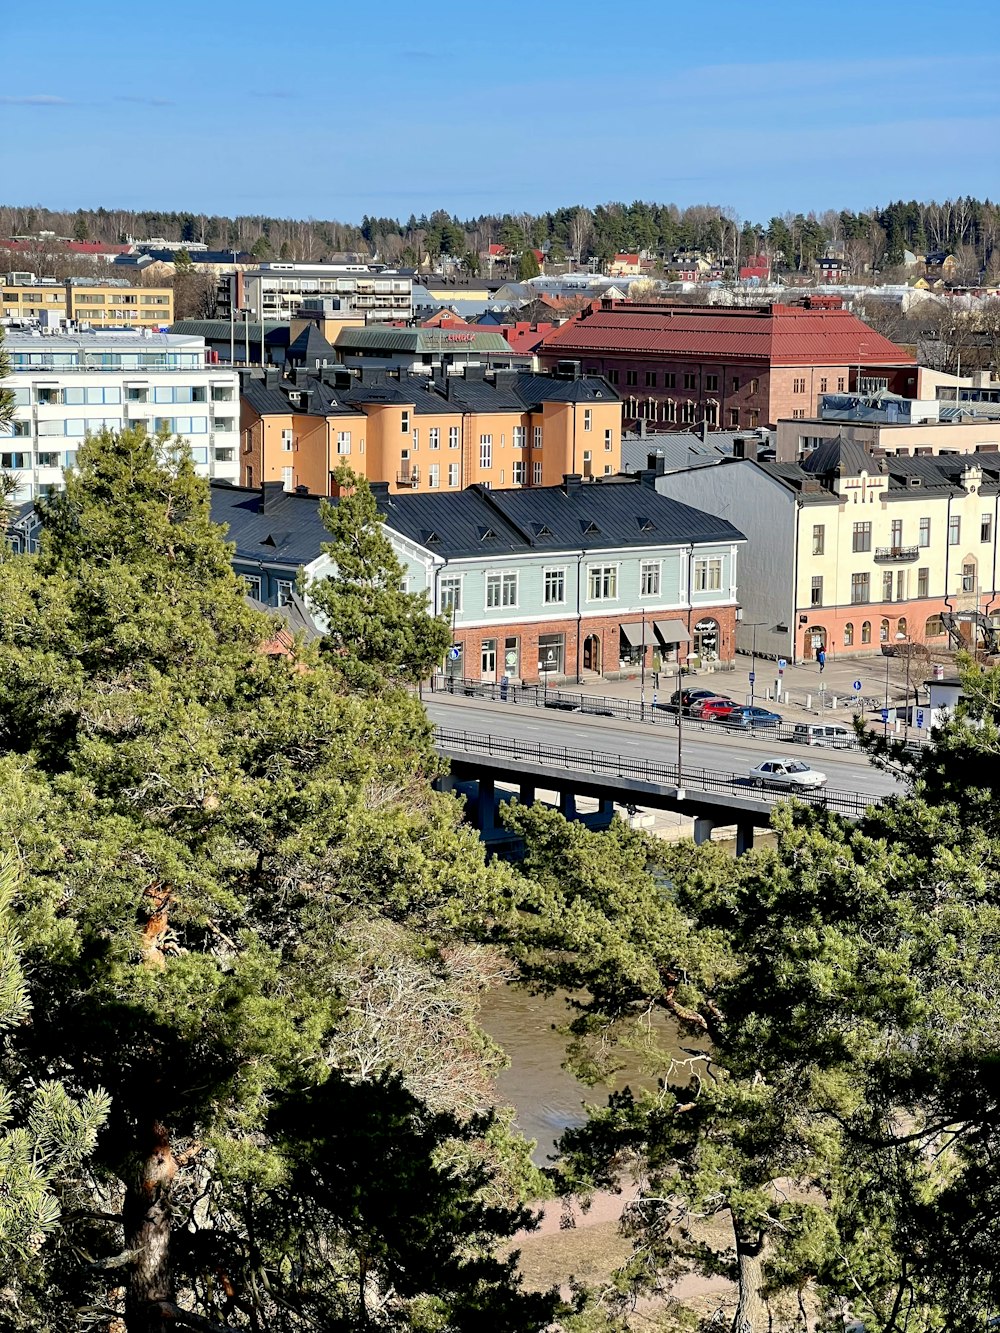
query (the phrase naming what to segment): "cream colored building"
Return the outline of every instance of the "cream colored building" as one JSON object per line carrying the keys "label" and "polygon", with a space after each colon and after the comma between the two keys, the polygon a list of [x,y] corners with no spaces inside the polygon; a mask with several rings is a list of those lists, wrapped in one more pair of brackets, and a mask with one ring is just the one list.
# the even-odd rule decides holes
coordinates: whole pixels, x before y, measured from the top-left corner
{"label": "cream colored building", "polygon": [[11,274],[0,292],[0,310],[4,319],[25,323],[57,321],[61,319],[88,323],[94,328],[118,327],[158,329],[173,323],[173,290],[169,287],[135,287],[125,281],[97,282],[86,279],[71,279],[64,283],[44,279],[27,282],[24,274]]}

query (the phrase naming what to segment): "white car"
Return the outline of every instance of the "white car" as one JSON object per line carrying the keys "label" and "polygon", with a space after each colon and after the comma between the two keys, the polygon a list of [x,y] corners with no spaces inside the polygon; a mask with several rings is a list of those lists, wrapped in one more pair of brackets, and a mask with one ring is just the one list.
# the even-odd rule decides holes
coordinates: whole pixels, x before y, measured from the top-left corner
{"label": "white car", "polygon": [[769,785],[796,789],[815,790],[827,785],[827,775],[800,761],[794,760],[772,759],[763,762],[750,770],[749,775],[755,786],[762,787]]}

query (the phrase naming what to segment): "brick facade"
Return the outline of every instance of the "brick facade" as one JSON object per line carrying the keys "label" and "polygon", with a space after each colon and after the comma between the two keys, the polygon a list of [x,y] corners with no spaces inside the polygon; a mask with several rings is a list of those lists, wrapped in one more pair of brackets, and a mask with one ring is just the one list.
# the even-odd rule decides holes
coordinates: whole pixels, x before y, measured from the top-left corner
{"label": "brick facade", "polygon": [[[585,670],[609,677],[638,674],[640,664],[622,665],[620,659],[621,623],[639,620],[638,612],[619,612],[605,616],[563,617],[541,622],[507,623],[498,626],[456,627],[453,643],[462,647],[462,658],[453,670],[469,679],[499,679],[507,673],[513,682],[538,683],[547,675],[550,683],[576,677]],[[719,627],[718,656],[722,663],[732,662],[735,652],[736,607],[728,605],[687,610],[646,608],[646,624],[656,620],[680,619],[693,637],[691,644],[681,644],[681,653],[694,654],[696,636],[695,627],[704,620],[714,620]],[[547,673],[539,671],[544,637],[562,634],[563,638],[562,670],[554,669]],[[495,670],[483,670],[483,644],[490,641],[495,643]],[[505,670],[506,642],[516,640],[517,670]],[[647,669],[652,665],[654,647],[647,646]],[[663,653],[665,674],[673,669]],[[597,655],[592,642],[595,638],[598,642]]]}

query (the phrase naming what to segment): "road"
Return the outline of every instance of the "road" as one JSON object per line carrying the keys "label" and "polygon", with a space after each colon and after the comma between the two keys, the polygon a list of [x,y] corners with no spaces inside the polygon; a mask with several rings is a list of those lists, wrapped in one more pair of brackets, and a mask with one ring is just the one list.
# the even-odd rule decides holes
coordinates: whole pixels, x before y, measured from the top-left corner
{"label": "road", "polygon": [[[675,720],[670,714],[650,725],[609,718],[594,718],[581,715],[439,694],[423,698],[429,717],[436,725],[536,744],[579,747],[673,764],[677,758],[677,732]],[[800,746],[717,731],[688,718],[683,719],[683,768],[704,768],[744,775],[754,765],[773,757],[796,757],[827,774],[829,788],[870,796],[886,796],[901,790],[894,776],[874,768],[860,752]]]}

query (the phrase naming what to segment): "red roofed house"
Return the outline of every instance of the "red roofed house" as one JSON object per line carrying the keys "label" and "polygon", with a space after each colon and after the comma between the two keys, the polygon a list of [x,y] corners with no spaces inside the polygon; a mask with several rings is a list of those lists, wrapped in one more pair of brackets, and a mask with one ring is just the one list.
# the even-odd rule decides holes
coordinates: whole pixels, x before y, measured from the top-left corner
{"label": "red roofed house", "polygon": [[855,391],[859,376],[906,397],[915,397],[917,385],[916,359],[843,308],[839,297],[813,296],[795,305],[774,304],[748,308],[672,306],[602,301],[548,335],[536,352],[543,369],[568,360],[580,361],[584,374],[605,375],[623,397],[623,423],[634,425],[641,419],[665,431],[702,423],[729,430],[772,426],[780,419],[818,417],[821,394]]}
{"label": "red roofed house", "polygon": [[638,253],[620,253],[615,255],[608,267],[608,276],[639,276],[641,272],[640,257]]}

